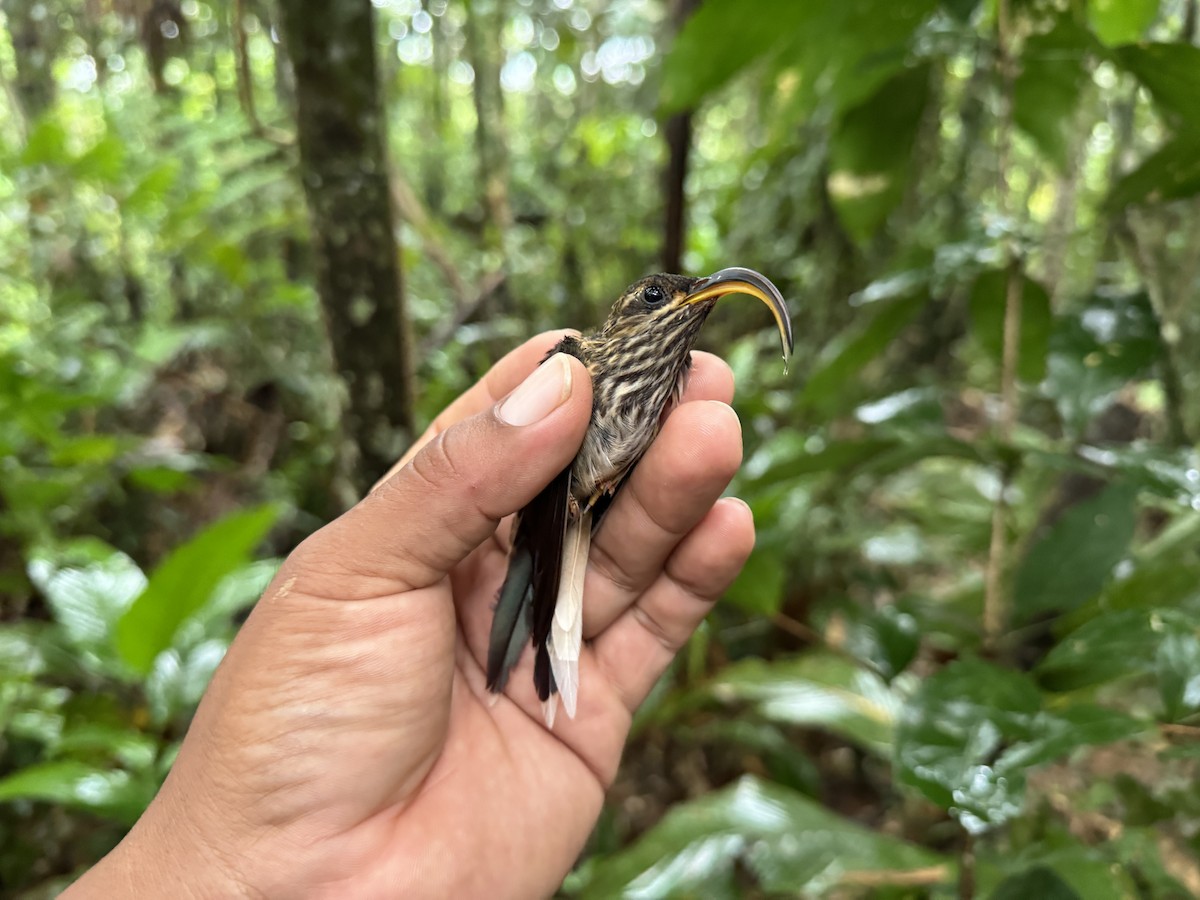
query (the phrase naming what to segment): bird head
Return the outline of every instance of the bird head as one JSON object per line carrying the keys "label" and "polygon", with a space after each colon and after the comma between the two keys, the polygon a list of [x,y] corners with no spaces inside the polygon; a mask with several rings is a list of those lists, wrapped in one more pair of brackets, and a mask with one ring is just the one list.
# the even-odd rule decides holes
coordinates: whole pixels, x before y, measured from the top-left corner
{"label": "bird head", "polygon": [[785,359],[791,354],[794,345],[790,317],[782,293],[765,277],[752,269],[731,267],[701,278],[669,274],[650,275],[632,284],[617,301],[602,331],[606,338],[619,338],[626,335],[656,335],[670,342],[673,337],[692,336],[720,298],[732,294],[745,294],[762,300],[772,312],[779,331]]}

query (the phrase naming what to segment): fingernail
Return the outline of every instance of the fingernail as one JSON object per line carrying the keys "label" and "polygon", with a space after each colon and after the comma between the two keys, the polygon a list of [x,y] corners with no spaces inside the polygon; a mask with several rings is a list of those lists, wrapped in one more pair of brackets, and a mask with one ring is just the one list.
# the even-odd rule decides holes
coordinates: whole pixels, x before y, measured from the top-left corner
{"label": "fingernail", "polygon": [[571,372],[566,355],[556,354],[538,368],[514,391],[502,402],[497,412],[500,419],[509,425],[524,426],[539,421],[559,407],[571,394]]}

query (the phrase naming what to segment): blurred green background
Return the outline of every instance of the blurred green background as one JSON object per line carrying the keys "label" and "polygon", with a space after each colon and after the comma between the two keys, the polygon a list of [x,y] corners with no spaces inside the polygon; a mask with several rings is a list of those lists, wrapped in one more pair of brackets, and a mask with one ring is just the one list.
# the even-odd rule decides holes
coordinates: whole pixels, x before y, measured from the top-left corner
{"label": "blurred green background", "polygon": [[0,895],[49,897],[114,844],[156,791],[212,670],[281,555],[353,501],[434,414],[508,349],[541,328],[596,325],[622,287],[646,271],[758,267],[792,300],[799,345],[790,376],[781,372],[773,329],[757,303],[723,304],[701,338],[736,370],[747,460],[733,489],[754,507],[760,535],[750,565],[643,709],[599,827],[563,894],[586,897],[1183,898],[1200,896],[1200,421],[1200,70],[1196,0],[422,0],[7,0],[0,16]]}

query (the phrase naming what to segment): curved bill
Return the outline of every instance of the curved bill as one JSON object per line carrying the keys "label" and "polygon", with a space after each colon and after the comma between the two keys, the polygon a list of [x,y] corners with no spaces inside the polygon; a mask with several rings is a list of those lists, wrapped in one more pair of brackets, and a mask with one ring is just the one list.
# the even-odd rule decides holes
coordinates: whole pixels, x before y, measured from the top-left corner
{"label": "curved bill", "polygon": [[692,290],[682,301],[682,305],[688,305],[735,293],[743,293],[760,299],[770,308],[778,327],[783,347],[785,361],[793,353],[794,343],[789,313],[783,296],[773,283],[760,273],[744,267],[729,267],[699,280]]}

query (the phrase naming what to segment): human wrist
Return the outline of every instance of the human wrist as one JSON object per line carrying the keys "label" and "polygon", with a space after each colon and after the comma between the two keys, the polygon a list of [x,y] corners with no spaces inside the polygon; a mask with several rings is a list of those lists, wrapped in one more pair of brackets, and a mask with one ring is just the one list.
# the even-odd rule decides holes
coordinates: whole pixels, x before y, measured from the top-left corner
{"label": "human wrist", "polygon": [[264,896],[243,875],[230,867],[227,860],[203,839],[192,810],[171,809],[170,797],[160,795],[116,847],[63,894],[64,900],[90,900],[94,898],[150,898],[169,897],[181,900],[207,900],[211,898],[256,898]]}

